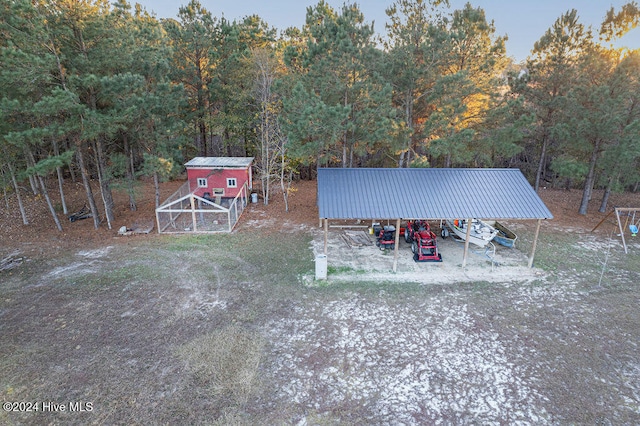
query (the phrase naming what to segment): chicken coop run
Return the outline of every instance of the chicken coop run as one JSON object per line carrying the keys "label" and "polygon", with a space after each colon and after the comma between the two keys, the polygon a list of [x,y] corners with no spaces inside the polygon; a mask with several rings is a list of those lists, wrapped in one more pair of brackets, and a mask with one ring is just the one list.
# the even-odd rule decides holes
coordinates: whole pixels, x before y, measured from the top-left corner
{"label": "chicken coop run", "polygon": [[208,233],[231,232],[247,204],[248,189],[246,183],[238,194],[232,199],[213,199],[209,197],[205,198],[197,195],[192,191],[188,181],[156,210],[156,216],[159,233],[186,233],[193,232]]}
{"label": "chicken coop run", "polygon": [[156,210],[156,218],[159,233],[218,233],[231,232],[235,226],[248,203],[251,179],[251,165],[253,158],[215,157],[197,157],[186,164],[188,179],[179,189],[162,203]]}

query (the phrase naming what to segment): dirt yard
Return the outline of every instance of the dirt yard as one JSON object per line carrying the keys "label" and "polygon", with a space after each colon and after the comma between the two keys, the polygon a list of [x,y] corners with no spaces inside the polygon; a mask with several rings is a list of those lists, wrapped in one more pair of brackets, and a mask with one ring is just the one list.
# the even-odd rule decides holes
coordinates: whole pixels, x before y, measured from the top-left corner
{"label": "dirt yard", "polygon": [[[55,231],[42,199],[25,194],[31,225],[22,226],[13,198],[0,204],[0,257],[13,260],[0,276],[0,424],[232,424],[636,424],[640,423],[640,318],[639,314],[640,238],[627,235],[630,253],[625,255],[611,218],[594,233],[589,232],[605,215],[592,211],[585,217],[576,214],[580,193],[542,190],[541,196],[556,218],[543,226],[533,270],[526,268],[535,222],[507,223],[518,235],[517,249],[498,247],[492,261],[482,252],[470,253],[466,268],[461,267],[462,243],[439,240],[443,263],[414,263],[407,243],[401,242],[397,274],[391,272],[394,257],[372,245],[350,249],[341,237],[342,229],[332,229],[329,236],[329,281],[314,281],[314,257],[324,246],[315,206],[315,182],[298,182],[287,214],[277,193],[269,205],[250,205],[232,234],[207,236],[117,235],[117,228],[153,220],[153,201],[148,181],[141,189],[137,213],[120,208],[113,230],[94,230],[91,220],[63,224],[64,232]],[[611,205],[640,207],[640,194],[615,195]],[[73,209],[82,207],[80,186],[68,183]],[[162,198],[171,194],[182,182],[165,183]],[[118,195],[119,206],[126,206],[126,198]]]}

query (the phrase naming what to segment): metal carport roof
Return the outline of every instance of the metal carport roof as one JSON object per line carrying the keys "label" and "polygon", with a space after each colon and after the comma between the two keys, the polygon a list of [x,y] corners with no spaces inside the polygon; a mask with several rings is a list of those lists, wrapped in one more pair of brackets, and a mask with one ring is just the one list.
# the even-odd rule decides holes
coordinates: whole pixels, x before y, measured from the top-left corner
{"label": "metal carport roof", "polygon": [[554,217],[519,169],[406,168],[319,168],[318,173],[318,197],[319,217],[331,219],[393,219],[397,218],[434,219],[461,218],[510,219],[550,219]]}

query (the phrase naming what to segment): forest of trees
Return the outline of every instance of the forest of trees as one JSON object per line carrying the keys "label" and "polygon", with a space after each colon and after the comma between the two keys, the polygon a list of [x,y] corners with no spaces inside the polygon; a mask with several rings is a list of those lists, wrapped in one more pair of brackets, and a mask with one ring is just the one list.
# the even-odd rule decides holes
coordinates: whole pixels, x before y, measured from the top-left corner
{"label": "forest of trees", "polygon": [[182,173],[184,162],[194,156],[254,156],[265,202],[269,201],[270,187],[278,184],[285,191],[293,177],[313,178],[316,167],[519,167],[538,191],[541,186],[579,188],[584,192],[579,212],[585,214],[594,189],[605,189],[600,211],[607,209],[607,198],[612,191],[637,191],[640,183],[640,49],[615,49],[612,43],[639,24],[640,11],[635,0],[618,9],[604,10],[601,28],[586,27],[579,21],[579,10],[567,11],[538,39],[525,63],[514,63],[505,48],[505,42],[483,10],[468,3],[462,10],[450,10],[447,0],[396,0],[386,11],[390,21],[379,35],[354,2],[336,10],[322,0],[308,10],[303,28],[275,29],[254,14],[236,22],[213,16],[196,0],[179,8],[176,19],[159,19],[125,0],[0,0],[0,180],[5,198],[16,197],[25,224],[29,223],[19,194],[26,189],[42,195],[59,230],[56,204],[67,214],[62,182],[69,179],[83,184],[96,227],[114,222],[114,189],[129,193],[129,208],[136,209],[136,186],[143,175],[154,181],[159,204],[159,183]]}

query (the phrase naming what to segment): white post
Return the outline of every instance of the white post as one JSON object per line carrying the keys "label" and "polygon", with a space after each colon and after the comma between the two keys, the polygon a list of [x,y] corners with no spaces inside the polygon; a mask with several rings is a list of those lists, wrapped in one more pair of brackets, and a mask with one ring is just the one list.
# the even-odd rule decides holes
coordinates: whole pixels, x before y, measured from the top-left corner
{"label": "white post", "polygon": [[197,222],[195,204],[195,200],[193,194],[190,197],[190,201],[191,205],[192,213],[193,231],[196,232],[197,230]]}
{"label": "white post", "polygon": [[467,228],[466,237],[464,245],[463,259],[462,264],[462,268],[466,267],[467,256],[468,252],[470,236],[472,224],[472,217],[471,219],[467,219]]}
{"label": "white post", "polygon": [[399,217],[396,222],[396,229],[394,247],[394,255],[393,270],[394,274],[397,270],[397,267],[399,251],[398,252],[399,246],[399,238],[400,232],[401,220]]}

